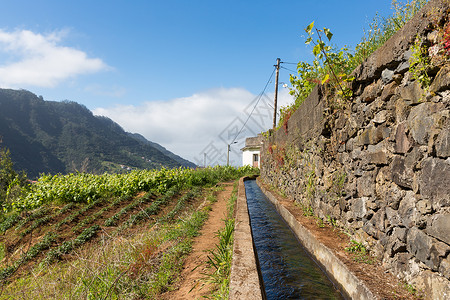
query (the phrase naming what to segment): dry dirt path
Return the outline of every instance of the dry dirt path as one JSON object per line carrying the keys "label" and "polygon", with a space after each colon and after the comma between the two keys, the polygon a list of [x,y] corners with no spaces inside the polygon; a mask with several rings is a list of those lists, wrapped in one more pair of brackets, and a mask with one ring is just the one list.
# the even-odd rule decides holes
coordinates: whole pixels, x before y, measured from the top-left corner
{"label": "dry dirt path", "polygon": [[223,184],[224,190],[219,192],[217,196],[217,201],[212,206],[208,219],[200,232],[200,235],[194,238],[192,251],[188,256],[185,261],[182,272],[176,285],[176,290],[164,294],[162,299],[199,299],[210,294],[211,287],[207,286],[202,279],[205,276],[201,274],[206,272],[207,250],[213,249],[218,242],[216,234],[218,230],[224,227],[224,221],[227,211],[227,202],[231,195],[233,188],[233,182]]}

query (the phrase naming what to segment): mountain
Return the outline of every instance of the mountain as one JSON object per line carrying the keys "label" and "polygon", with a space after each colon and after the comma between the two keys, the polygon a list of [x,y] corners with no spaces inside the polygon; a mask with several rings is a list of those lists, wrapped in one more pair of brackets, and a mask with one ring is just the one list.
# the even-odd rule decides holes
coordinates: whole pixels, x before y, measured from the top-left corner
{"label": "mountain", "polygon": [[36,177],[41,173],[66,173],[76,171],[83,171],[95,173],[116,172],[129,168],[153,169],[164,166],[169,168],[182,166],[187,167],[194,167],[195,165],[170,152],[158,144],[148,141],[142,136],[125,132],[119,125],[108,118],[100,116],[96,116],[84,106],[72,101],[47,101],[26,90],[0,89],[0,136],[1,146],[10,149],[15,169],[26,171],[30,178]]}
{"label": "mountain", "polygon": [[165,155],[173,159],[179,163],[183,166],[190,168],[195,168],[198,166],[197,165],[171,152],[162,146],[154,142],[148,140],[144,137],[141,135],[137,133],[128,133],[129,136],[134,138],[155,148],[161,152]]}

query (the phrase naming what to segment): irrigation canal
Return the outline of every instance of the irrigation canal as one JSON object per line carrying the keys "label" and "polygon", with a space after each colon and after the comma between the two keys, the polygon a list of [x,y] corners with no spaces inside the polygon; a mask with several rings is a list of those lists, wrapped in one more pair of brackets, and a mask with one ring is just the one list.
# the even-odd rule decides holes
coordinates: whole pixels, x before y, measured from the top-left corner
{"label": "irrigation canal", "polygon": [[245,180],[245,187],[248,209],[250,217],[251,228],[260,270],[264,285],[266,299],[345,299],[326,275],[301,244],[272,204],[261,190],[254,180]]}

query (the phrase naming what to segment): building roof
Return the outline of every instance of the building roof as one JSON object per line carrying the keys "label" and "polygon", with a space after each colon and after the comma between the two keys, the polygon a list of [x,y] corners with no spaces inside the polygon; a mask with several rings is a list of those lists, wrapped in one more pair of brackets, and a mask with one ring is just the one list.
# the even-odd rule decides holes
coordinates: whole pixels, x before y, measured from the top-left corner
{"label": "building roof", "polygon": [[241,150],[241,151],[250,150],[250,149],[255,150],[259,150],[261,147],[261,143],[262,145],[263,138],[262,134],[258,134],[258,136],[254,137],[250,137],[246,138],[245,145]]}

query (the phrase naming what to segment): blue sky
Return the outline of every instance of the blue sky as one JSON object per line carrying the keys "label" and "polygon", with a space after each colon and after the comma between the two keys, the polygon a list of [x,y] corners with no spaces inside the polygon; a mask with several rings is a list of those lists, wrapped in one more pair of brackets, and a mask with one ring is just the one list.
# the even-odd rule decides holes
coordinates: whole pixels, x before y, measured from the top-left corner
{"label": "blue sky", "polygon": [[[208,164],[223,162],[226,144],[232,142],[237,128],[244,128],[232,154],[233,164],[240,164],[239,151],[245,137],[269,128],[272,121],[252,116],[244,126],[252,102],[263,89],[272,71],[277,57],[286,62],[296,62],[311,59],[311,49],[304,44],[304,28],[313,20],[318,27],[329,27],[334,34],[333,41],[336,45],[354,47],[361,39],[363,32],[375,15],[388,16],[391,12],[391,0],[311,1],[213,1],[151,1],[102,1],[43,1],[3,0],[0,12],[0,87],[27,89],[47,100],[58,101],[68,99],[85,105],[95,113],[105,115],[117,122],[126,130],[140,133],[149,139],[190,160],[200,164],[209,148],[217,149],[215,155],[208,153]],[[290,101],[286,88],[282,89],[280,102],[284,105]],[[282,68],[279,82],[288,82],[290,72]],[[273,96],[273,83],[271,82],[264,98],[259,105]],[[287,69],[295,70],[295,65],[284,64]]]}

